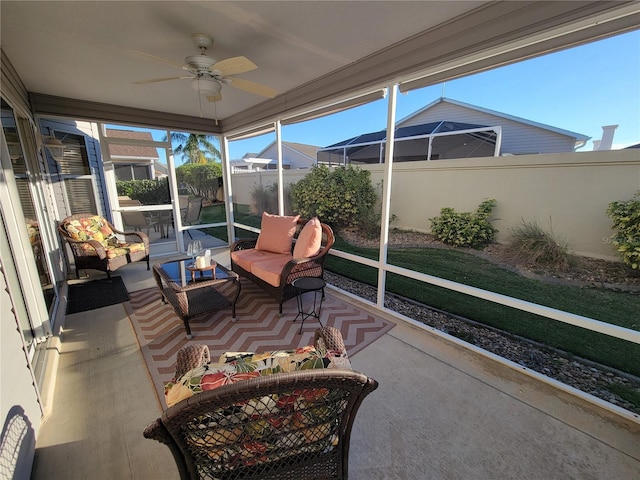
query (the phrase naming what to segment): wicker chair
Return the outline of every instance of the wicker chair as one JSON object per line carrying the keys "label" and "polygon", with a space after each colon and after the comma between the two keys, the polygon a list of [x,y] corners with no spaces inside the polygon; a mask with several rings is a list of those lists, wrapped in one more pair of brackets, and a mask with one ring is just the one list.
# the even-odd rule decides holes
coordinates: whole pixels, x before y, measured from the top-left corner
{"label": "wicker chair", "polygon": [[[361,373],[350,370],[330,369],[314,369],[268,375],[241,381],[197,394],[165,410],[164,414],[145,429],[144,436],[167,445],[172,452],[182,479],[264,479],[347,479],[350,437],[354,419],[363,399],[379,386],[377,382]],[[323,338],[324,343],[340,348],[341,336],[337,343],[331,338]]]}
{"label": "wicker chair", "polygon": [[[139,261],[146,261],[148,270],[150,269],[149,258],[149,237],[142,232],[124,231],[117,230],[112,224],[105,219],[93,214],[85,213],[68,216],[59,223],[58,231],[62,239],[68,243],[74,258],[76,278],[79,278],[79,269],[93,269],[106,272],[109,279],[112,272],[125,265]],[[100,229],[100,238],[95,239],[85,233],[81,236],[86,238],[75,238],[71,231],[76,231],[73,227],[79,223],[93,222],[96,227]],[[113,245],[108,245],[106,241],[113,238]],[[118,235],[125,241],[121,242],[118,237]]]}
{"label": "wicker chair", "polygon": [[[279,303],[279,314],[282,315],[284,301],[296,297],[300,292],[291,284],[296,278],[305,277],[313,277],[322,278],[324,274],[324,264],[328,253],[335,241],[332,228],[321,222],[322,234],[322,240],[321,249],[315,256],[301,259],[293,259],[284,266],[280,276],[282,280],[279,286],[274,286],[241,267],[231,257],[231,269],[239,275],[250,280],[265,291]],[[230,248],[231,252],[248,249],[254,249],[257,243],[257,239],[240,239],[234,242]],[[294,236],[295,241],[306,223],[304,219],[299,218]]]}

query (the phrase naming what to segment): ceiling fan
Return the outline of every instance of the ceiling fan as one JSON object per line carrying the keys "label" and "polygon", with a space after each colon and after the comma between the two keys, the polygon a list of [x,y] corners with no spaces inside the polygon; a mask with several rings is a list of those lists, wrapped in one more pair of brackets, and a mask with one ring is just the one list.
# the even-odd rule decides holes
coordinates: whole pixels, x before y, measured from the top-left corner
{"label": "ceiling fan", "polygon": [[239,56],[217,61],[212,57],[206,55],[206,50],[213,45],[213,39],[206,34],[196,33],[191,36],[194,45],[200,49],[200,54],[186,57],[183,64],[174,61],[136,50],[128,50],[128,52],[153,60],[162,62],[187,71],[190,75],[154,79],[134,82],[134,84],[144,84],[183,79],[191,79],[192,88],[207,98],[211,102],[216,102],[222,99],[221,89],[223,84],[264,97],[272,98],[277,95],[276,90],[254,82],[229,76],[247,72],[258,68],[255,64],[244,56]]}

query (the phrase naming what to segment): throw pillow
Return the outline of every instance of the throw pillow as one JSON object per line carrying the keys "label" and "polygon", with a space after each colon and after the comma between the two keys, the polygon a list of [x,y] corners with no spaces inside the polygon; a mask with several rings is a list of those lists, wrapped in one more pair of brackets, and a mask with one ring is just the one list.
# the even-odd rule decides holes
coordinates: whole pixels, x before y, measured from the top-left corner
{"label": "throw pillow", "polygon": [[314,256],[320,251],[322,236],[322,231],[321,224],[318,218],[314,217],[306,223],[306,224],[299,235],[294,247],[293,256],[294,259],[300,259]]}
{"label": "throw pillow", "polygon": [[283,216],[273,215],[263,211],[262,218],[261,231],[257,240],[255,249],[290,255],[293,236],[295,232],[299,215],[293,216]]}

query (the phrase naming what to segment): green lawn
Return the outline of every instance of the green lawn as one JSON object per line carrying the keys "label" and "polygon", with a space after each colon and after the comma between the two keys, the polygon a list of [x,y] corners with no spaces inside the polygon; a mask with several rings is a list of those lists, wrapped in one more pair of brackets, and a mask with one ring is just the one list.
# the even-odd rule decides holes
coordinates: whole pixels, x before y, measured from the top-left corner
{"label": "green lawn", "polygon": [[[520,299],[577,314],[628,328],[638,329],[638,313],[640,309],[640,295],[600,289],[555,285],[526,278],[495,265],[474,255],[455,250],[418,248],[414,249],[390,249],[388,253],[388,263]],[[387,278],[387,290],[423,303],[484,324],[493,326],[591,360],[640,376],[640,345],[608,336],[445,289],[395,275],[389,274]],[[330,256],[326,267],[333,272],[372,285],[377,285],[377,272],[373,269]],[[335,248],[369,258],[377,258],[377,250],[354,247],[341,240],[337,240]]]}
{"label": "green lawn", "polygon": [[[226,222],[226,215],[225,208],[223,203],[217,203],[203,208],[200,217],[200,223],[205,224]],[[236,205],[234,211],[236,222],[242,223],[259,228],[260,224],[260,217],[257,217],[249,211],[249,207],[244,205]],[[212,227],[201,229],[207,234],[222,240],[228,243],[227,230],[226,226],[221,227]],[[235,235],[239,238],[251,238],[254,234],[245,230],[237,230]]]}
{"label": "green lawn", "polygon": [[[471,254],[449,249],[414,248],[410,249],[389,249],[388,262],[394,265],[520,299],[632,329],[639,329],[640,295],[593,288],[585,288],[557,285],[525,278]],[[387,280],[388,291],[463,317],[510,332],[635,375],[640,377],[640,345],[608,336],[452,291],[389,273]],[[327,261],[328,270],[352,279],[375,286],[377,282],[377,269],[330,256]],[[356,247],[336,236],[334,248],[368,258],[377,259],[378,250]],[[225,222],[224,207],[220,204],[203,208],[201,223]],[[237,221],[259,228],[260,218],[251,214],[247,206],[236,206],[235,215]],[[226,241],[226,227],[207,228],[210,233]],[[240,230],[235,233],[241,238],[255,237],[251,232]]]}

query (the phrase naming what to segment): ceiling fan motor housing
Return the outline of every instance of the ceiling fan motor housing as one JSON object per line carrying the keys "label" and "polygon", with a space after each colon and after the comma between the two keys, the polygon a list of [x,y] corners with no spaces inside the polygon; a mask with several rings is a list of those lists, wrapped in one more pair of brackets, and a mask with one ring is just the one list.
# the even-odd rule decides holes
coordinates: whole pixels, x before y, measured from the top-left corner
{"label": "ceiling fan motor housing", "polygon": [[196,73],[201,73],[208,72],[210,67],[216,63],[216,59],[206,55],[206,49],[213,45],[213,39],[208,35],[200,33],[194,33],[191,38],[194,44],[198,49],[199,47],[201,52],[199,55],[189,56],[185,58],[185,64]]}
{"label": "ceiling fan motor housing", "polygon": [[216,61],[214,58],[204,55],[196,55],[194,56],[189,56],[185,58],[185,62],[188,67],[194,71],[200,73],[208,72],[210,67],[216,63]]}

